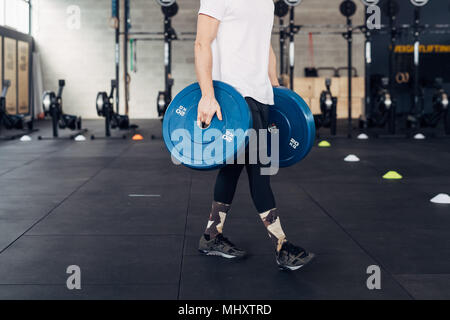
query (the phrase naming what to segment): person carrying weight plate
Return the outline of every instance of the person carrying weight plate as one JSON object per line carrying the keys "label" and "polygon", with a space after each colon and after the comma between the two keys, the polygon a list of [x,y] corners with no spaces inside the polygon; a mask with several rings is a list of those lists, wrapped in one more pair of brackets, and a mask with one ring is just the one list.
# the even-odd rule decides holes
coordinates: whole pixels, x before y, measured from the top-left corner
{"label": "person carrying weight plate", "polygon": [[[253,127],[256,131],[268,129],[269,107],[274,104],[273,86],[279,86],[276,69],[276,56],[270,44],[274,18],[274,0],[202,0],[198,16],[197,36],[195,44],[195,58],[196,72],[202,95],[198,108],[198,125],[209,124],[215,115],[222,121],[221,107],[214,97],[213,80],[222,81],[232,86],[245,97],[253,117]],[[270,176],[261,174],[262,163],[249,164],[247,159],[246,164],[229,164],[219,171],[214,190],[214,199],[207,227],[199,242],[199,252],[208,255],[216,255],[228,258],[241,258],[247,255],[245,251],[237,247],[222,234],[224,223],[232,203],[240,175],[245,166],[247,172],[252,200],[276,248],[276,260],[280,268],[288,270],[297,270],[311,261],[314,255],[288,241],[282,228],[270,182]]]}

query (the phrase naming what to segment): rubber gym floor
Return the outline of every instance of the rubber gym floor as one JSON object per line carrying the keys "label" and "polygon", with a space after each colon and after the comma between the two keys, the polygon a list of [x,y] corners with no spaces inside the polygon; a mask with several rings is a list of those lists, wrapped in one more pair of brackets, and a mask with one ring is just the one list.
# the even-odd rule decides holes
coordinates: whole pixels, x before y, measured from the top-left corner
{"label": "rubber gym floor", "polygon": [[[314,148],[308,157],[298,165],[281,171],[272,181],[283,225],[290,240],[315,252],[318,259],[298,272],[281,272],[276,266],[272,245],[250,199],[246,175],[242,176],[234,204],[223,231],[234,242],[249,251],[250,256],[242,262],[198,255],[197,244],[207,222],[216,172],[200,172],[173,165],[162,141],[149,139],[151,133],[159,132],[160,122],[148,120],[137,122],[145,141],[117,140],[100,140],[81,142],[66,140],[36,141],[36,133],[32,142],[0,141],[0,299],[340,299],[450,299],[450,207],[429,202],[433,196],[450,190],[450,155],[449,140],[372,139],[365,141],[331,138],[331,148]],[[79,265],[82,276],[82,290],[68,291],[66,268],[71,265]],[[381,290],[368,290],[366,270],[371,264],[381,267]],[[382,180],[382,176],[389,170],[398,171],[405,178],[395,181]],[[103,121],[85,121],[91,131],[103,132]],[[356,154],[362,162],[350,163],[342,161],[347,154]],[[50,133],[49,123],[41,124],[41,133]]]}

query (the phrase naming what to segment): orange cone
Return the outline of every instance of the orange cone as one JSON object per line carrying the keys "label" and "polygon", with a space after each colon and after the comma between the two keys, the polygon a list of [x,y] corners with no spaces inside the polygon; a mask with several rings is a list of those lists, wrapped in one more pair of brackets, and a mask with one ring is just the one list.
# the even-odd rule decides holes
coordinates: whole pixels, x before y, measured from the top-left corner
{"label": "orange cone", "polygon": [[140,141],[144,140],[144,137],[140,134],[135,134],[132,138],[133,141]]}

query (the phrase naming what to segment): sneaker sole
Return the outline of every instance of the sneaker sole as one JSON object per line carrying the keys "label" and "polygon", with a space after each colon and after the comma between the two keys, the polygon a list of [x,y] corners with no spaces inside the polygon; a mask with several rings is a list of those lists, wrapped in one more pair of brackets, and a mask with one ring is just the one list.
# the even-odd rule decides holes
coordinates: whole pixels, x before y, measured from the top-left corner
{"label": "sneaker sole", "polygon": [[227,254],[217,251],[211,251],[203,250],[199,250],[199,252],[207,256],[219,256],[227,259],[231,259],[238,258],[238,256],[235,256]]}
{"label": "sneaker sole", "polygon": [[305,263],[303,265],[297,266],[292,266],[282,265],[277,258],[277,263],[279,268],[284,271],[296,271],[312,262],[314,260],[315,256],[314,254],[311,254],[311,256],[309,260]]}

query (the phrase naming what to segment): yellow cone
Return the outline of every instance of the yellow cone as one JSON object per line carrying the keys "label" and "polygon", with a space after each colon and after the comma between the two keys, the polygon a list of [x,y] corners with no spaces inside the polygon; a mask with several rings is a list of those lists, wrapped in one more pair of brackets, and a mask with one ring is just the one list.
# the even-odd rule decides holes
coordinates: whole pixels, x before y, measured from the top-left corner
{"label": "yellow cone", "polygon": [[399,180],[403,178],[398,172],[394,171],[390,171],[386,173],[383,177],[384,179],[391,180]]}
{"label": "yellow cone", "polygon": [[327,141],[324,140],[322,141],[317,145],[320,147],[331,147],[331,144]]}

